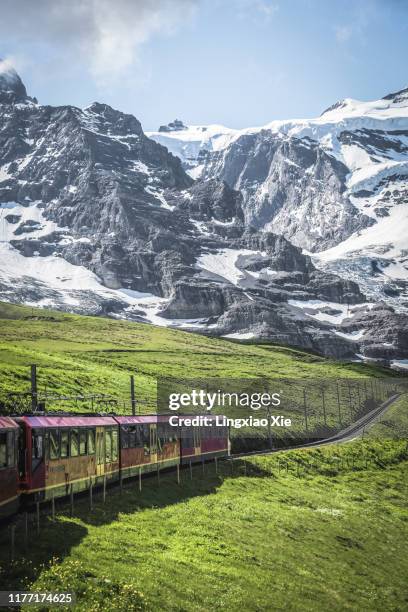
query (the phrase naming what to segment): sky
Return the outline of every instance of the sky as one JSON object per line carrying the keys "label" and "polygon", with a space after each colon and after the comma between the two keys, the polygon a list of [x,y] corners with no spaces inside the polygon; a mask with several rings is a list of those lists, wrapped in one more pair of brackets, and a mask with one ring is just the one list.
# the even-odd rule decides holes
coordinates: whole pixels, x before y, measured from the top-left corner
{"label": "sky", "polygon": [[86,106],[96,100],[133,114],[141,121],[145,130],[154,130],[177,117],[189,125],[217,123],[236,128],[262,125],[276,119],[314,117],[338,100],[347,97],[364,100],[377,99],[388,93],[408,86],[408,0],[0,0],[0,57],[11,62],[20,74],[30,95],[36,96],[41,104]]}

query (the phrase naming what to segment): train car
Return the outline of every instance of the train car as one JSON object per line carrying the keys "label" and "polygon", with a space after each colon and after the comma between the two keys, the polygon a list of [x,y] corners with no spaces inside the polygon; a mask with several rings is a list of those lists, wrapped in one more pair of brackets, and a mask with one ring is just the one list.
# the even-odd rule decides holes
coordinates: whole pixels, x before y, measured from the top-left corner
{"label": "train car", "polygon": [[216,457],[228,456],[230,452],[229,430],[228,426],[215,425],[215,417],[208,417],[212,425],[201,427],[200,436],[201,439],[200,454],[203,460],[212,459]]}
{"label": "train car", "polygon": [[23,416],[15,419],[20,428],[19,465],[21,490],[25,500],[36,501],[67,495],[72,491],[77,492],[87,489],[92,485],[100,484],[105,480],[111,482],[119,479],[119,427],[114,418],[97,416],[48,416]]}
{"label": "train car", "polygon": [[0,417],[0,518],[5,518],[17,511],[19,503],[19,478],[17,460],[18,462],[18,456],[17,452],[19,428],[15,420],[9,417]]}
{"label": "train car", "polygon": [[[180,424],[181,464],[199,462],[216,457],[228,456],[229,452],[229,427],[219,426],[215,424],[216,417],[211,415],[204,415],[209,425],[192,425]],[[195,418],[192,416],[185,416],[186,419],[190,419]]]}
{"label": "train car", "polygon": [[161,415],[147,415],[145,416],[120,416],[114,417],[120,428],[120,444],[121,470],[123,478],[134,476],[140,472],[144,473],[157,469],[158,464],[163,468],[170,467],[179,463],[180,453],[180,446],[176,429],[169,425],[167,416]]}
{"label": "train car", "polygon": [[158,452],[158,460],[160,463],[161,467],[166,468],[180,464],[180,450],[181,446],[180,443],[179,428],[169,424],[169,415],[157,415],[157,430]]}

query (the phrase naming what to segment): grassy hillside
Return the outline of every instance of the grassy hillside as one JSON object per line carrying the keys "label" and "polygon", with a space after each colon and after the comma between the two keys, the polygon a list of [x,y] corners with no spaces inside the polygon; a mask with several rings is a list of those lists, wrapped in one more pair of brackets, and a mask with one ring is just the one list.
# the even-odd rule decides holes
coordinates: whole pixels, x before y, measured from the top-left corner
{"label": "grassy hillside", "polygon": [[[283,452],[229,463],[220,461],[218,475],[213,464],[195,468],[192,481],[188,471],[183,471],[180,486],[172,473],[144,480],[141,494],[134,481],[126,482],[123,494],[110,489],[106,505],[96,491],[92,513],[86,496],[76,500],[72,518],[63,504],[58,506],[56,521],[42,515],[40,538],[30,524],[29,547],[25,550],[21,523],[16,530],[16,561],[9,563],[10,532],[0,531],[0,582],[4,588],[76,592],[78,600],[77,610],[217,611],[322,610],[396,611],[407,608],[408,545],[408,488],[407,467],[408,403],[406,395],[393,404],[380,423],[371,428],[363,440],[338,446]],[[354,364],[343,364],[295,350],[273,346],[244,345],[145,325],[42,311],[2,304],[0,308],[0,394],[28,388],[28,365],[38,363],[40,389],[65,393],[104,392],[126,399],[130,372],[136,374],[139,394],[154,402],[156,376],[193,377],[249,377],[346,378],[382,376],[383,371]]]}
{"label": "grassy hillside", "polygon": [[[231,467],[223,462],[217,475],[213,464],[207,466],[205,476],[200,467],[195,468],[193,482],[187,471],[183,471],[181,485],[177,485],[174,474],[163,475],[159,486],[155,478],[144,481],[141,494],[134,482],[128,483],[122,493],[110,491],[106,505],[96,496],[94,510],[90,513],[88,500],[77,501],[74,517],[61,510],[55,522],[43,517],[41,536],[30,549],[29,557],[10,565],[7,558],[7,539],[3,533],[0,561],[2,588],[32,586],[33,590],[75,591],[79,599],[77,610],[104,610],[109,600],[109,610],[179,610],[199,612],[207,610],[241,611],[282,610],[310,611],[327,610],[395,611],[406,609],[408,564],[408,458],[406,442],[372,442],[368,440],[336,447],[282,453],[236,462],[231,476]],[[19,555],[24,551],[21,539],[17,537]]]}
{"label": "grassy hillside", "polygon": [[[127,401],[129,397],[129,374],[135,374],[138,397],[148,400],[150,408],[154,406],[157,377],[163,375],[178,378],[197,378],[220,377],[250,378],[259,376],[297,378],[340,378],[384,375],[380,369],[357,364],[343,364],[298,350],[268,345],[252,345],[211,338],[175,330],[103,318],[78,316],[0,303],[0,400],[9,392],[29,390],[29,364],[36,363],[39,369],[39,390],[64,394],[105,393]],[[91,407],[86,404],[65,406],[58,404],[58,408],[83,410]],[[121,408],[129,410],[129,405]]]}

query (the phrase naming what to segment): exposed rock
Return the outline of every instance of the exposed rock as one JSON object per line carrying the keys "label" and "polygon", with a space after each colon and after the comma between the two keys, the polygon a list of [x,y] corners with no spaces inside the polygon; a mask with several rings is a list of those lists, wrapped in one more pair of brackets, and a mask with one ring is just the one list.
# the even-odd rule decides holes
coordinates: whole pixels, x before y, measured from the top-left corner
{"label": "exposed rock", "polygon": [[[242,333],[256,338],[302,347],[335,357],[353,357],[361,346],[348,332],[363,324],[370,334],[361,344],[367,355],[374,353],[374,338],[395,343],[395,355],[406,340],[406,320],[383,308],[369,310],[364,295],[355,281],[316,268],[311,258],[279,231],[298,243],[302,234],[312,243],[331,244],[330,232],[336,221],[344,235],[371,223],[350,204],[343,190],[347,167],[310,140],[276,137],[267,132],[239,137],[222,160],[216,154],[209,156],[203,179],[195,182],[184,170],[179,159],[145,135],[137,118],[96,102],[87,108],[41,106],[29,99],[20,79],[13,76],[6,86],[0,82],[0,119],[0,298],[77,312],[102,314],[182,328],[219,336]],[[260,178],[268,188],[263,199],[258,199]],[[291,218],[291,230],[283,231],[283,216]],[[295,187],[299,180],[302,193]],[[318,208],[316,194],[321,198]]]}

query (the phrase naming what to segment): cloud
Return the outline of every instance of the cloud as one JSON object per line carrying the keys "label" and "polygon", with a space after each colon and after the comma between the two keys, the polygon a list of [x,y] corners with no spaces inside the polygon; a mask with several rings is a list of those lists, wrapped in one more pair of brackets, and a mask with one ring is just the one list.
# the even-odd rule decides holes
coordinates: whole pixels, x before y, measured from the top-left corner
{"label": "cloud", "polygon": [[262,23],[269,22],[279,10],[278,4],[270,0],[236,0],[238,11],[238,17],[242,19],[246,19],[249,17],[256,21],[261,21]]}
{"label": "cloud", "polygon": [[41,46],[46,46],[68,62],[82,63],[96,82],[101,85],[109,84],[113,80],[130,75],[137,65],[140,58],[141,47],[157,34],[172,35],[180,25],[188,21],[193,14],[198,0],[25,0],[2,0],[1,13],[0,34],[4,41],[12,33],[15,39]]}
{"label": "cloud", "polygon": [[14,67],[11,57],[6,57],[8,58],[1,59],[0,62],[0,75],[3,74],[7,74],[11,72],[14,68]]}
{"label": "cloud", "polygon": [[345,43],[346,42],[352,37],[353,33],[353,26],[349,25],[341,25],[343,26],[339,26],[335,27],[335,32],[336,40],[341,43]]}

